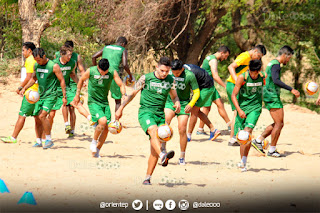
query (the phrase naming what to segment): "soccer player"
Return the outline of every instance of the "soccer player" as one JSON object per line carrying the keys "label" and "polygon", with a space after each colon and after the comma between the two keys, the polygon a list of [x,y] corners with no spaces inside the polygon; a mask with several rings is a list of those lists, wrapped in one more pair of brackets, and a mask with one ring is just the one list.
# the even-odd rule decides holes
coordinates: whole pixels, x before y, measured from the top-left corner
{"label": "soccer player", "polygon": [[[46,57],[45,52],[42,48],[37,48],[33,50],[33,55],[36,62],[34,66],[35,72],[33,76],[20,92],[22,96],[26,90],[35,83],[38,79],[40,100],[36,103],[34,113],[37,119],[40,119],[42,128],[40,130],[41,136],[43,131],[44,131],[46,139],[43,149],[51,148],[54,144],[52,141],[50,133],[50,122],[48,116],[54,105],[56,103],[58,82],[59,80],[63,95],[63,105],[67,104],[66,95],[66,86],[63,75],[60,69],[59,65],[50,60]],[[42,147],[42,143],[37,142],[33,147]]]}
{"label": "soccer player", "polygon": [[286,65],[290,60],[294,52],[292,48],[286,45],[279,50],[277,58],[272,60],[267,66],[266,71],[267,75],[266,81],[266,85],[264,89],[264,94],[263,99],[266,107],[269,111],[274,123],[268,126],[265,130],[257,139],[252,142],[253,147],[259,152],[264,154],[262,143],[263,140],[271,134],[271,144],[267,156],[276,157],[281,157],[280,153],[276,150],[276,146],[282,129],[284,125],[284,114],[283,105],[280,99],[280,90],[281,88],[285,89],[289,91],[297,97],[301,96],[300,95],[299,91],[296,90],[287,85],[283,82],[280,79],[281,64]]}
{"label": "soccer player", "polygon": [[198,84],[200,88],[200,96],[194,107],[192,108],[191,113],[188,130],[187,136],[187,140],[191,142],[191,137],[192,133],[197,121],[197,117],[198,117],[209,127],[210,131],[210,135],[209,140],[213,141],[214,140],[220,135],[220,131],[219,130],[214,128],[214,126],[209,119],[208,116],[201,111],[200,108],[203,107],[207,100],[211,98],[214,91],[214,84],[212,76],[211,76],[203,69],[196,65],[190,64],[186,64],[185,63],[184,68],[189,70],[195,74]]}
{"label": "soccer player", "polygon": [[108,93],[113,80],[114,80],[121,90],[122,95],[126,95],[125,87],[122,82],[116,70],[109,69],[109,63],[107,59],[101,59],[97,66],[90,67],[81,77],[77,86],[77,92],[75,97],[73,101],[76,106],[80,100],[80,93],[83,86],[84,81],[89,79],[88,90],[88,105],[93,122],[98,122],[98,125],[96,126],[92,141],[90,145],[90,149],[92,153],[93,157],[99,158],[100,157],[99,153],[107,137],[108,131],[108,124],[111,119],[111,114],[109,105],[108,100]]}
{"label": "soccer player", "polygon": [[[226,88],[225,84],[220,77],[218,73],[218,61],[223,61],[227,59],[230,53],[230,49],[226,46],[221,46],[215,54],[207,56],[203,62],[201,68],[205,69],[213,78],[213,80],[219,84],[223,87]],[[208,115],[211,109],[212,102],[216,104],[220,115],[224,120],[226,123],[228,127],[228,129],[230,129],[231,123],[227,113],[225,110],[223,102],[218,92],[214,86],[214,91],[211,97],[207,101],[201,109],[201,110],[204,114]],[[204,124],[205,123],[200,120],[199,128],[198,129],[197,134],[201,135],[202,134],[206,134],[204,131]]]}
{"label": "soccer player", "polygon": [[150,180],[159,158],[160,158],[162,166],[167,166],[169,159],[174,158],[174,151],[165,152],[165,150],[161,150],[161,145],[157,135],[158,126],[165,124],[165,116],[164,109],[167,98],[169,94],[174,104],[175,113],[179,113],[181,106],[176,91],[173,87],[174,79],[169,73],[171,67],[171,63],[168,57],[161,57],[155,71],[141,76],[135,86],[135,88],[132,92],[123,102],[117,111],[115,117],[117,120],[121,118],[123,110],[128,103],[135,97],[137,93],[141,90],[140,105],[138,118],[141,126],[144,132],[149,135],[151,150],[148,162],[148,166],[145,180],[143,182],[144,185],[149,185],[151,184]]}
{"label": "soccer player", "polygon": [[230,141],[229,141],[228,145],[231,146],[237,146],[239,145],[236,140],[234,136],[234,124],[237,113],[236,109],[232,102],[231,97],[235,84],[237,77],[243,73],[248,70],[248,67],[250,60],[259,60],[263,57],[262,56],[266,54],[266,50],[264,46],[262,45],[257,45],[252,49],[248,51],[241,53],[235,60],[235,61],[228,66],[228,71],[229,69],[230,74],[229,78],[227,80],[227,84],[226,86],[228,98],[231,105],[232,110],[234,113],[231,123]]}
{"label": "soccer player", "polygon": [[[260,72],[262,64],[261,60],[251,60],[249,63],[249,70],[246,72],[238,76],[233,92],[231,97],[234,105],[237,111],[237,115],[235,123],[235,135],[241,130],[245,130],[250,136],[257,122],[262,111],[262,105],[263,87],[266,75]],[[244,144],[240,143],[240,149],[241,161],[239,165],[243,172],[247,170],[246,165],[248,153],[250,149],[251,145],[251,140]]]}
{"label": "soccer player", "polygon": [[[115,70],[119,73],[119,68],[121,61],[125,70],[129,75],[129,81],[132,82],[132,75],[129,68],[128,63],[128,53],[126,49],[125,48],[127,44],[127,39],[124,37],[119,37],[117,40],[116,44],[112,45],[107,45],[101,50],[95,53],[92,57],[92,61],[93,65],[96,65],[96,62],[97,58],[102,56],[102,58],[108,59],[108,60],[110,64],[110,70]],[[120,107],[121,103],[121,99],[122,97],[119,86],[113,81],[110,89],[112,98],[115,99],[115,112]]]}
{"label": "soccer player", "polygon": [[[175,85],[178,97],[179,97],[181,108],[180,113],[175,113],[174,103],[172,101],[170,97],[168,97],[166,102],[164,111],[165,113],[166,123],[170,124],[172,119],[177,115],[178,122],[178,126],[180,138],[180,148],[181,152],[179,160],[179,165],[185,165],[185,153],[187,145],[187,133],[186,133],[188,121],[189,116],[192,108],[197,101],[200,95],[200,90],[195,75],[191,71],[184,68],[181,60],[176,59],[172,62],[171,75],[175,81]],[[190,101],[190,92],[193,91],[193,95]],[[161,143],[164,145],[167,143]]]}
{"label": "soccer player", "polygon": [[[11,136],[5,138],[1,138],[1,140],[7,143],[15,143],[17,142],[17,138],[24,125],[26,117],[35,115],[33,113],[35,106],[35,104],[33,104],[29,103],[26,99],[26,97],[23,97],[22,103],[20,109],[19,116],[17,121],[13,132]],[[18,95],[23,88],[29,81],[31,79],[34,72],[34,65],[36,62],[33,57],[32,52],[36,47],[35,46],[32,42],[24,42],[23,45],[22,49],[23,55],[26,59],[24,67],[25,67],[26,71],[26,77],[20,85],[16,91]],[[42,126],[40,121],[37,117],[33,117],[35,118],[35,130],[37,139],[35,140],[39,143],[41,143],[41,136],[39,133],[39,126]],[[31,90],[38,91],[38,85],[39,84],[35,83],[27,90]]]}
{"label": "soccer player", "polygon": [[[65,45],[60,48],[60,57],[57,58],[52,61],[57,64],[58,64],[62,72],[66,85],[66,92],[67,104],[66,106],[70,104],[73,100],[75,96],[75,94],[72,89],[70,84],[71,82],[70,78],[73,79],[73,82],[77,83],[78,79],[75,72],[76,67],[76,63],[77,62],[70,58],[72,58],[72,48],[69,46],[65,46]],[[51,126],[50,130],[51,128],[52,130],[53,121],[55,116],[56,110],[59,110],[63,104],[63,96],[61,87],[58,85],[57,89],[58,97],[57,95],[57,100],[50,113],[49,114],[49,118]],[[66,110],[64,111],[63,112],[63,118],[66,125],[67,125],[68,121],[68,111]],[[75,123],[71,123],[71,131],[68,136],[73,136],[75,125]],[[74,110],[72,106],[70,106],[70,112],[74,112]],[[66,129],[67,131],[67,126]]]}
{"label": "soccer player", "polygon": [[[71,102],[65,106],[62,106],[62,112],[64,117],[66,118],[65,125],[66,134],[69,134],[70,137],[74,136],[74,132],[76,120],[76,115],[74,109],[75,107],[79,112],[79,113],[85,117],[89,122],[91,126],[95,124],[92,120],[91,116],[87,110],[84,107],[80,101],[77,106]],[[75,72],[77,76],[78,71],[79,69],[81,76],[84,74],[85,70],[84,65],[83,66],[81,55],[73,51],[74,45],[73,41],[69,40],[67,40],[64,45],[65,46],[70,47],[72,52],[71,60],[74,60],[76,63],[76,67]],[[77,83],[73,81],[72,77],[70,80],[70,90],[69,95],[75,96],[77,88]],[[60,52],[61,51],[57,51],[55,54],[55,59],[61,57]],[[68,114],[70,114],[70,124],[68,120],[68,118]],[[85,87],[86,86],[86,82],[85,81],[84,86]]]}

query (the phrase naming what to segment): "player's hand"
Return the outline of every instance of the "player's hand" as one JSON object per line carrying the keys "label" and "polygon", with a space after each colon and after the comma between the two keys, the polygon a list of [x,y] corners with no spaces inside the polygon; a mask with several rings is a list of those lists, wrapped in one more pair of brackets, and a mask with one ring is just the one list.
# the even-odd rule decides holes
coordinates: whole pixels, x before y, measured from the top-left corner
{"label": "player's hand", "polygon": [[25,88],[21,89],[23,90],[20,90],[18,94],[22,97],[23,97],[25,92]]}
{"label": "player's hand", "polygon": [[63,102],[63,106],[66,106],[67,104],[67,98],[65,97],[64,96],[62,100]]}
{"label": "player's hand", "polygon": [[16,91],[17,94],[20,94],[20,90],[18,88]]}
{"label": "player's hand", "polygon": [[115,120],[119,121],[119,120],[122,116],[122,110],[120,109],[118,109],[115,114]]}
{"label": "player's hand", "polygon": [[316,102],[317,105],[320,105],[320,97],[319,97]]}
{"label": "player's hand", "polygon": [[185,110],[185,113],[190,113],[192,109],[192,107],[188,104],[185,108],[184,112]]}
{"label": "player's hand", "polygon": [[298,98],[300,96],[300,92],[297,90],[296,89],[292,89],[291,92],[293,94]]}
{"label": "player's hand", "polygon": [[241,119],[242,117],[242,119],[247,117],[246,116],[246,115],[244,111],[240,109],[238,113]]}
{"label": "player's hand", "polygon": [[80,96],[78,95],[76,95],[73,100],[74,105],[77,106],[80,100]]}
{"label": "player's hand", "polygon": [[180,113],[181,107],[180,103],[178,100],[173,107],[175,108],[175,113]]}

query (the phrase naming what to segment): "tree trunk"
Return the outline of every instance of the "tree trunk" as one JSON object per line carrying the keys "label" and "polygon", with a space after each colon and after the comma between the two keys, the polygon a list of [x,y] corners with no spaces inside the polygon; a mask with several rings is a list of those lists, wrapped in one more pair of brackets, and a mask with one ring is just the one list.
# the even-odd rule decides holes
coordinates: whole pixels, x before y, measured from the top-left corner
{"label": "tree trunk", "polygon": [[[302,61],[301,48],[299,45],[296,50],[297,50],[296,55],[296,67],[294,71],[293,70],[294,80],[294,89],[296,89],[302,94],[303,94],[303,90],[302,85],[299,81],[301,74],[302,65],[301,62]],[[297,102],[297,98],[294,94],[292,100],[293,104],[296,104]]]}

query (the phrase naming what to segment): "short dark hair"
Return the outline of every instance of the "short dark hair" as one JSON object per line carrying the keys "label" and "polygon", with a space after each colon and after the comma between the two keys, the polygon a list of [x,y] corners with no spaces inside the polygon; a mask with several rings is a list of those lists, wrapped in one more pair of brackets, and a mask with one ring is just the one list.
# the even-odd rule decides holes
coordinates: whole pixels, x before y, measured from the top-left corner
{"label": "short dark hair", "polygon": [[126,37],[121,36],[121,38],[120,36],[117,40],[117,43],[122,43],[126,45],[127,45],[128,41],[127,41]]}
{"label": "short dark hair", "polygon": [[37,48],[33,50],[33,56],[35,57],[40,56],[38,57],[43,58],[44,54],[45,56],[45,51],[41,48]]}
{"label": "short dark hair", "polygon": [[229,48],[227,46],[223,45],[219,47],[218,52],[226,53],[227,51],[230,55],[231,52]]}
{"label": "short dark hair", "polygon": [[257,45],[252,49],[256,49],[261,53],[263,54],[261,55],[266,55],[266,49],[264,45]]}
{"label": "short dark hair", "polygon": [[249,63],[249,70],[252,71],[259,71],[261,69],[262,65],[262,61],[260,60],[251,60]]}
{"label": "short dark hair", "polygon": [[36,47],[33,42],[24,42],[23,45],[27,50],[30,49],[31,49],[32,52]]}
{"label": "short dark hair", "polygon": [[177,59],[174,59],[171,64],[172,70],[181,70],[182,69],[184,64],[181,60]]}
{"label": "short dark hair", "polygon": [[287,56],[295,54],[294,53],[294,51],[290,46],[286,45],[284,46],[279,50],[278,55],[281,56],[283,54],[287,55]]}
{"label": "short dark hair", "polygon": [[67,46],[69,46],[73,48],[74,46],[74,44],[72,40],[67,40],[64,45]]}
{"label": "short dark hair", "polygon": [[66,55],[68,51],[72,52],[72,47],[67,45],[65,45],[61,47],[60,50],[60,54],[62,55]]}
{"label": "short dark hair", "polygon": [[108,70],[109,68],[109,63],[108,59],[101,59],[98,63],[99,68],[103,70],[104,71]]}
{"label": "short dark hair", "polygon": [[163,57],[161,57],[158,64],[159,65],[171,66],[171,62],[169,58],[165,56]]}

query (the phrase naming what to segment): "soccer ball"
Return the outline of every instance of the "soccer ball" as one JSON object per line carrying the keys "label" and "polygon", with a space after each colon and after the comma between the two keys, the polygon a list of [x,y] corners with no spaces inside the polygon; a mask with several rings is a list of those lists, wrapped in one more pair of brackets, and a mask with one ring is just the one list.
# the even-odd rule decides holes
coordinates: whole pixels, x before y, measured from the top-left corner
{"label": "soccer ball", "polygon": [[113,134],[119,134],[121,132],[122,128],[122,126],[120,122],[116,120],[115,120],[111,122],[110,122],[108,126],[109,133],[110,132]]}
{"label": "soccer ball", "polygon": [[264,141],[263,139],[263,149],[266,150],[267,150],[269,146],[269,142],[266,138]]}
{"label": "soccer ball", "polygon": [[252,136],[251,135],[250,133],[244,130],[240,130],[237,135],[237,139],[240,144],[244,145],[248,142],[251,141]]}
{"label": "soccer ball", "polygon": [[317,93],[318,89],[318,84],[314,82],[309,82],[311,81],[307,82],[305,86],[306,92],[308,95],[313,95]]}
{"label": "soccer ball", "polygon": [[34,104],[40,99],[40,96],[38,92],[39,91],[31,90],[32,89],[28,90],[29,91],[25,92],[25,96],[26,98],[29,103]]}
{"label": "soccer ball", "polygon": [[161,142],[167,142],[171,139],[173,135],[173,131],[171,127],[170,126],[166,124],[163,124],[159,126],[158,129],[157,133],[158,133],[157,135]]}
{"label": "soccer ball", "polygon": [[129,79],[129,75],[128,75],[124,77],[123,81],[125,85],[129,87],[133,87],[135,83],[136,80],[135,79],[133,75],[132,78],[132,82],[129,81],[130,77]]}

